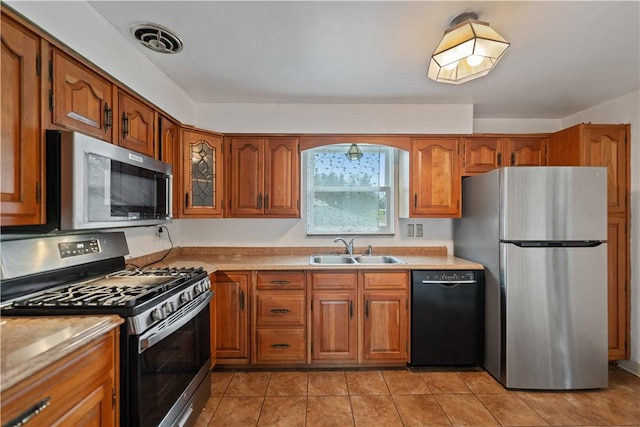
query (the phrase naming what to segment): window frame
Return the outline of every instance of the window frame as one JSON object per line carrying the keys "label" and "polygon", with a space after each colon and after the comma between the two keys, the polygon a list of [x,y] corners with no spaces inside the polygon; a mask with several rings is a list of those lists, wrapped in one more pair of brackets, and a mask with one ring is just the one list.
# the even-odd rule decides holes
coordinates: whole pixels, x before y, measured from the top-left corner
{"label": "window frame", "polygon": [[346,153],[352,143],[324,145],[303,151],[303,163],[304,183],[305,217],[306,223],[305,228],[307,236],[360,235],[395,235],[395,217],[397,198],[398,148],[384,145],[367,143],[357,143],[364,152],[369,148],[386,151],[385,173],[386,179],[385,185],[374,187],[343,187],[339,186],[323,187],[321,191],[332,192],[360,192],[385,193],[387,202],[386,225],[375,230],[337,230],[316,231],[309,229],[314,220],[313,202],[316,194],[315,187],[312,186],[314,173],[313,154],[319,151],[342,153]]}

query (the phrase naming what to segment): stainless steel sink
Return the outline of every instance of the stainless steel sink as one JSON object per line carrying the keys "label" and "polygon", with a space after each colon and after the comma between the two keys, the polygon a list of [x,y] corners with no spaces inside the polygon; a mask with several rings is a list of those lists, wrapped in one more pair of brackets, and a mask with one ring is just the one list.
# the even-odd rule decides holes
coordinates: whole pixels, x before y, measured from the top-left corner
{"label": "stainless steel sink", "polygon": [[373,255],[363,255],[355,258],[357,263],[366,264],[405,264],[405,262],[399,259],[394,256],[388,255],[383,255],[379,256]]}
{"label": "stainless steel sink", "polygon": [[353,264],[357,263],[356,262],[353,256],[330,255],[312,255],[310,258],[310,264],[328,264],[332,265]]}
{"label": "stainless steel sink", "polygon": [[314,265],[343,265],[366,264],[370,265],[393,264],[405,264],[405,262],[399,259],[394,256],[388,255],[373,256],[367,255],[311,255],[309,264]]}

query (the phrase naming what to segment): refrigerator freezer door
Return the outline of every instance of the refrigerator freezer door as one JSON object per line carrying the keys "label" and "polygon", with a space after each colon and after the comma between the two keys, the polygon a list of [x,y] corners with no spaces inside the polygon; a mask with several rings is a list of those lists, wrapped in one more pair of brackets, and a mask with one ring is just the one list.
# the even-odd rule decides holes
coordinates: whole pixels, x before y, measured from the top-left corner
{"label": "refrigerator freezer door", "polygon": [[581,389],[606,387],[608,382],[607,299],[607,249],[604,243],[594,248],[522,248],[512,244],[502,243],[501,248],[502,299],[505,308],[504,335],[505,368],[503,382],[509,388],[542,389]]}
{"label": "refrigerator freezer door", "polygon": [[607,239],[607,172],[605,167],[508,167],[500,170],[501,176],[500,241],[575,241],[594,240],[601,241]]}

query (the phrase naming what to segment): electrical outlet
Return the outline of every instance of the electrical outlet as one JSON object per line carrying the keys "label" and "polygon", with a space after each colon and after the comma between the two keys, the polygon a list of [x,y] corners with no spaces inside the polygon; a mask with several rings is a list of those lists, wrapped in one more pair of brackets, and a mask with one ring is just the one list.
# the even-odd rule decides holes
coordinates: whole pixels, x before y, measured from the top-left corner
{"label": "electrical outlet", "polygon": [[423,225],[421,224],[416,224],[416,237],[423,237]]}
{"label": "electrical outlet", "polygon": [[164,231],[162,226],[158,227],[155,227],[154,230],[155,239],[157,240],[161,240]]}
{"label": "electrical outlet", "polygon": [[407,237],[414,237],[414,224],[408,224],[407,229]]}

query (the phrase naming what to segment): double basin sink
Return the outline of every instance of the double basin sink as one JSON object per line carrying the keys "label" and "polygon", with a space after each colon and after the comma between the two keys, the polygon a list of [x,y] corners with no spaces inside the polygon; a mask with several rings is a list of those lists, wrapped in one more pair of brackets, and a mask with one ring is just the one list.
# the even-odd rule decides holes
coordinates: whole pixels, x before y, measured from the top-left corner
{"label": "double basin sink", "polygon": [[360,264],[375,265],[404,264],[406,263],[392,255],[379,255],[381,256],[373,255],[310,255],[310,265],[356,265]]}

